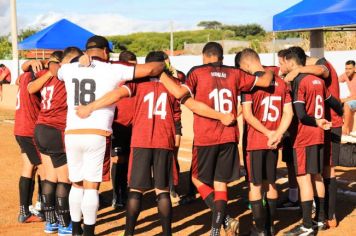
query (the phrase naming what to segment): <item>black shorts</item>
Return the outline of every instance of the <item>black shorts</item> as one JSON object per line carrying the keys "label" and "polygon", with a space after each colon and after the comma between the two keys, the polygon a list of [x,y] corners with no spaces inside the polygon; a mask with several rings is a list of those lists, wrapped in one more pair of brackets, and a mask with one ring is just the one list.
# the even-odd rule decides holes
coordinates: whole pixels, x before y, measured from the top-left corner
{"label": "black shorts", "polygon": [[236,143],[226,143],[222,144],[207,146],[193,146],[192,169],[192,176],[196,178],[202,182],[211,186],[213,185],[214,181],[222,182],[226,183],[231,182],[239,178],[239,160]]}
{"label": "black shorts", "polygon": [[293,163],[293,146],[291,138],[289,135],[290,134],[288,134],[284,136],[282,142],[282,161],[288,163]]}
{"label": "black shorts", "polygon": [[336,127],[338,128],[332,128],[329,130],[325,132],[325,146],[324,157],[325,157],[324,161],[324,165],[333,167],[339,165],[340,144],[341,140],[342,128],[340,127]]}
{"label": "black shorts", "polygon": [[294,154],[293,156],[296,175],[313,174],[321,174],[323,170],[324,150],[324,149],[323,145],[314,145],[310,146],[297,148],[294,148]]}
{"label": "black shorts", "polygon": [[179,121],[175,121],[175,129],[176,135],[178,135],[182,136],[182,124],[180,119]]}
{"label": "black shorts", "polygon": [[33,137],[21,136],[16,135],[15,137],[21,149],[21,153],[25,153],[30,161],[32,165],[34,165],[36,166],[41,164],[41,159],[40,154],[35,144],[34,139]]}
{"label": "black shorts", "polygon": [[67,159],[64,146],[64,133],[60,130],[53,127],[41,124],[37,124],[35,128],[34,133],[34,137],[36,145],[42,154],[50,156],[53,164],[54,168],[57,168],[67,164]]}
{"label": "black shorts", "polygon": [[122,125],[115,122],[114,122],[112,126],[113,132],[111,142],[111,155],[112,157],[119,156],[129,156],[130,152],[130,145],[132,133],[132,126],[127,127]]}
{"label": "black shorts", "polygon": [[[172,165],[173,159],[173,151],[165,149],[143,148],[136,148],[136,147],[131,150],[129,162],[128,179],[128,184],[130,188],[143,190],[147,190],[153,187],[162,190],[168,188]],[[152,172],[153,174],[153,183],[152,183]]]}
{"label": "black shorts", "polygon": [[253,151],[248,151],[246,159],[246,166],[247,174],[249,182],[256,184],[262,184],[263,180],[270,184],[275,183],[276,179],[276,170],[278,159],[278,150],[255,150]]}

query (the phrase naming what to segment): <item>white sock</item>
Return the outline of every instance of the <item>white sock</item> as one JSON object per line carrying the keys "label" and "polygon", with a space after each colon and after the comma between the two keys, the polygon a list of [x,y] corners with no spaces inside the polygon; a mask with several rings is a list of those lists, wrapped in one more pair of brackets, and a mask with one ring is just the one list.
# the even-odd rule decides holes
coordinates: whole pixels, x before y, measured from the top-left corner
{"label": "white sock", "polygon": [[297,202],[298,200],[298,188],[289,188],[288,195],[289,195],[288,197],[291,202]]}
{"label": "white sock", "polygon": [[70,213],[72,221],[76,222],[80,222],[82,217],[82,212],[81,208],[84,190],[83,188],[79,188],[72,186],[69,195],[69,203]]}
{"label": "white sock", "polygon": [[97,190],[93,189],[85,189],[81,207],[83,213],[84,223],[84,224],[89,225],[94,225],[96,222],[97,212],[99,205],[99,195]]}

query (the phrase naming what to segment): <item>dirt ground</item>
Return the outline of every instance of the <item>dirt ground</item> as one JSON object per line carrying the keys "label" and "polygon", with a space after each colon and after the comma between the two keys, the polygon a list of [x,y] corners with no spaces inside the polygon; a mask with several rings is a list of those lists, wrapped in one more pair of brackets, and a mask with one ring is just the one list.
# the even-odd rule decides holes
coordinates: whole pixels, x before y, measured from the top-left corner
{"label": "dirt ground", "polygon": [[[18,206],[18,182],[21,166],[20,151],[13,135],[13,123],[5,121],[0,121],[0,165],[2,182],[0,186],[0,235],[44,235],[43,230],[44,223],[21,224],[17,223]],[[200,198],[190,204],[181,206],[175,205],[173,211],[174,216],[173,221],[173,229],[174,235],[207,235],[209,231],[211,218],[210,212]],[[107,182],[102,184],[100,191],[101,193],[102,204],[99,210],[96,231],[96,235],[117,235],[124,230],[125,220],[125,212],[122,210],[113,210],[110,205],[111,199],[111,183]],[[239,219],[240,223],[240,232],[242,236],[248,233],[251,223],[251,212],[247,207],[247,186],[242,177],[240,180],[230,184],[229,193],[229,200],[228,210],[230,215]],[[320,232],[319,235],[331,236],[338,235],[356,235],[356,209],[355,211],[356,202],[355,195],[349,196],[340,192],[338,195],[337,206],[337,217],[340,221],[340,225],[335,229]],[[144,195],[143,209],[139,217],[136,229],[136,235],[160,235],[161,231],[160,224],[155,203],[155,198],[154,194],[151,190]],[[182,187],[181,191],[186,191],[191,155],[191,140],[183,140],[179,156],[182,172]],[[279,211],[277,216],[276,229],[279,235],[299,222],[301,215],[299,211]],[[349,191],[356,192],[356,168],[337,168],[340,181],[339,188],[344,191]],[[287,187],[286,178],[286,169],[284,163],[279,163],[278,176],[278,186],[281,191],[281,198],[286,197],[285,191]]]}

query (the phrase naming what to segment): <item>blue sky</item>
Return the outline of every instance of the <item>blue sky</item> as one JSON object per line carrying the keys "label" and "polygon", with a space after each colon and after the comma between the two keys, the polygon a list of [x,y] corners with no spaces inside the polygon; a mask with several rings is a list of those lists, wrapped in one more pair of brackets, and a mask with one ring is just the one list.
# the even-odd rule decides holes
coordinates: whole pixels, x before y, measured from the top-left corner
{"label": "blue sky", "polygon": [[[300,1],[301,0],[257,0],[253,1],[245,0],[164,0],[130,0],[128,1],[118,0],[49,0],[45,1],[41,0],[17,0],[17,6],[18,22],[19,28],[35,27],[48,25],[62,18],[66,18],[98,34],[108,35],[121,34],[144,31],[158,31],[160,32],[169,30],[169,21],[172,20],[176,30],[184,30],[195,29],[198,22],[204,20],[216,20],[226,24],[237,24],[256,23],[261,24],[266,30],[271,30],[272,22],[272,16],[277,13],[284,10]],[[9,28],[7,22],[7,17],[9,18],[8,0],[0,0],[0,27],[2,36]]]}

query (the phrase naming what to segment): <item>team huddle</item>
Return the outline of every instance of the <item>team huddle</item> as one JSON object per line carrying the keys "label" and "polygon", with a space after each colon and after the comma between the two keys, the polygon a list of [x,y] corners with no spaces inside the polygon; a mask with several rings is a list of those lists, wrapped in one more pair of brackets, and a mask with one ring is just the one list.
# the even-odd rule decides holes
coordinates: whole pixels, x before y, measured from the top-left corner
{"label": "team huddle", "polygon": [[[119,61],[110,61],[109,55],[111,51],[107,40],[100,36],[93,36],[86,42],[86,54],[76,47],[69,47],[63,51],[54,51],[48,61],[28,61],[21,66],[24,72],[17,81],[19,88],[17,99],[14,134],[23,154],[23,168],[19,182],[20,204],[19,222],[25,223],[45,221],[44,232],[62,235],[94,235],[97,213],[100,204],[98,191],[101,182],[112,179],[113,189],[112,207],[117,208],[126,207],[126,219],[124,235],[134,235],[145,192],[154,188],[156,195],[156,202],[163,235],[172,235],[173,210],[171,196],[176,194],[179,177],[178,151],[182,134],[181,113],[181,103],[194,113],[193,127],[194,135],[192,152],[190,192],[187,197],[195,196],[195,188],[211,212],[211,236],[220,235],[222,229],[228,235],[239,235],[239,220],[229,216],[227,184],[240,178],[240,158],[243,158],[249,185],[249,201],[253,217],[253,224],[249,235],[274,235],[278,194],[276,184],[278,153],[282,149],[282,156],[288,167],[289,193],[289,204],[300,207],[302,211],[302,223],[284,234],[289,236],[298,235],[315,235],[317,231],[338,226],[335,216],[336,194],[335,167],[338,163],[343,110],[339,97],[339,85],[335,70],[326,59],[308,57],[301,47],[292,47],[278,52],[280,67],[263,66],[258,55],[254,50],[247,48],[236,54],[234,67],[223,65],[223,47],[217,43],[209,41],[202,50],[203,65],[193,67],[186,76],[172,66],[167,55],[161,51],[152,51],[145,57],[145,64],[137,64],[136,56],[128,51],[121,52]],[[39,209],[31,209],[36,171],[38,178]],[[239,157],[237,145],[242,134],[243,157]],[[240,115],[244,121],[243,130],[238,129],[237,119]],[[316,211],[313,218],[313,204]]]}

